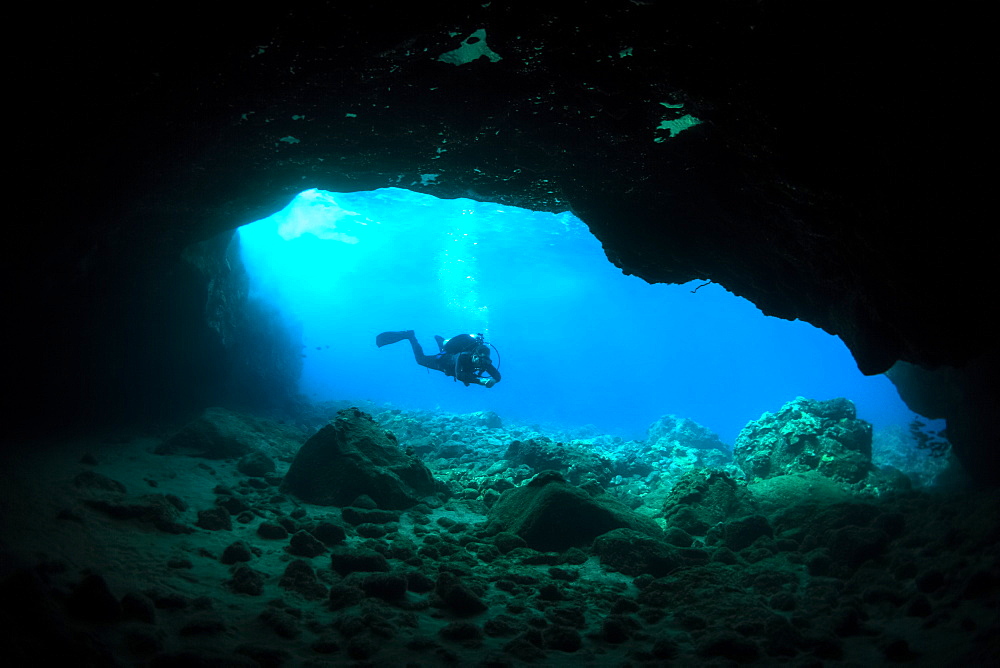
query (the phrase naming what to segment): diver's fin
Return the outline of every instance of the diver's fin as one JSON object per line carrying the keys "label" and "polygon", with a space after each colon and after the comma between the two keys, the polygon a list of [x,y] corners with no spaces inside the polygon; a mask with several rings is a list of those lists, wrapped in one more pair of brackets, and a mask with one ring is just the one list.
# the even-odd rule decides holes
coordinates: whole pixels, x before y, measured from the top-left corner
{"label": "diver's fin", "polygon": [[394,331],[382,332],[376,336],[376,343],[377,347],[382,347],[389,344],[395,343],[399,341],[411,338],[413,335],[413,330],[408,330],[406,331]]}

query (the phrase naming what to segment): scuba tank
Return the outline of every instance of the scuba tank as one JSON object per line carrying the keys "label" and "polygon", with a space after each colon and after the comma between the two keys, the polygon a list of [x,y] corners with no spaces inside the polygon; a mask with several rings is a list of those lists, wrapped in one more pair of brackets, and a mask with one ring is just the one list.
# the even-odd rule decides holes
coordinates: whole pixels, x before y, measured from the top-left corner
{"label": "scuba tank", "polygon": [[460,373],[467,370],[476,376],[481,377],[491,363],[489,347],[496,348],[486,342],[483,334],[479,333],[475,335],[467,334],[460,334],[442,343],[443,353],[455,355],[455,380],[457,380]]}
{"label": "scuba tank", "polygon": [[442,344],[444,352],[451,354],[456,354],[464,352],[468,352],[483,342],[483,335],[460,334],[449,339]]}

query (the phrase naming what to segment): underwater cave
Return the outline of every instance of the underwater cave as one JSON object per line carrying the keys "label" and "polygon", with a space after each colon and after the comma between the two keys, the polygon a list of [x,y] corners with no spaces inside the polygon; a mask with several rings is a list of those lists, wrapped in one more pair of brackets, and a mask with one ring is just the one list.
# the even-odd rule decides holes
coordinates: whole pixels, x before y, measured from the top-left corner
{"label": "underwater cave", "polygon": [[[409,409],[437,409],[460,414],[490,409],[509,420],[593,429],[626,438],[644,438],[647,426],[667,412],[691,418],[732,443],[746,423],[798,396],[820,399],[848,396],[858,407],[859,415],[879,429],[905,429],[915,417],[885,376],[863,376],[840,340],[806,323],[767,318],[750,303],[705,280],[679,286],[651,285],[610,265],[600,245],[583,222],[568,212],[548,213],[466,199],[443,200],[394,187],[366,193],[302,192],[274,216],[240,227],[229,255],[246,267],[251,298],[280,313],[282,323],[299,338],[303,366],[298,390],[311,401],[362,400]],[[474,392],[415,366],[409,344],[380,351],[373,343],[376,332],[413,328],[429,350],[433,334],[483,333],[496,348],[504,385],[495,392]]]}
{"label": "underwater cave", "polygon": [[[33,206],[12,228],[6,259],[8,382],[0,472],[0,607],[10,665],[283,667],[288,666],[994,665],[1000,659],[996,343],[991,249],[979,230],[988,182],[965,152],[982,145],[976,89],[984,56],[966,16],[907,16],[865,3],[736,2],[717,7],[625,0],[568,7],[531,2],[375,7],[297,1],[244,13],[174,3],[140,31],[123,31],[98,10],[83,7],[28,19],[14,48],[18,132],[12,137],[17,191]],[[952,107],[964,122],[928,131],[928,102]]]}

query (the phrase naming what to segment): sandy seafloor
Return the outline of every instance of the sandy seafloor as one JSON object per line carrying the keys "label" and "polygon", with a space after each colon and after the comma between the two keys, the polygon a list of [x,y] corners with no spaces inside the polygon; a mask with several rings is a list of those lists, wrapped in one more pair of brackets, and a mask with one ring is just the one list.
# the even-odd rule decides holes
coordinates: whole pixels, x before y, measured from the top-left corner
{"label": "sandy seafloor", "polygon": [[[387,602],[371,596],[354,605],[332,611],[326,600],[309,600],[279,584],[283,572],[296,557],[285,551],[289,541],[263,539],[255,533],[260,522],[280,514],[303,522],[327,519],[342,525],[339,508],[304,504],[273,489],[263,491],[269,499],[250,522],[234,521],[231,530],[212,531],[195,527],[195,512],[215,505],[218,488],[247,489],[235,461],[152,454],[161,437],[119,435],[12,447],[0,472],[3,562],[0,576],[7,577],[23,568],[36,574],[47,597],[44,609],[55,618],[53,644],[84,637],[93,654],[82,654],[79,665],[236,665],[291,666],[336,665],[537,665],[541,666],[710,665],[958,665],[987,665],[997,654],[997,494],[913,495],[892,511],[907,513],[908,545],[882,557],[878,571],[896,572],[873,586],[827,579],[820,588],[806,578],[793,592],[798,612],[817,611],[817,626],[806,629],[795,650],[772,655],[760,647],[741,659],[740,647],[714,655],[704,650],[706,633],[718,631],[712,620],[684,624],[684,608],[696,608],[679,597],[671,609],[650,610],[633,578],[604,568],[594,555],[579,563],[530,565],[531,559],[500,557],[486,564],[466,552],[413,566],[391,557],[392,571],[423,570],[432,580],[449,560],[483,586],[487,612],[463,618],[435,604],[432,593],[407,593],[404,599]],[[177,495],[188,507],[179,517],[194,532],[177,536],[140,521],[115,519],[80,502],[89,493],[72,482],[84,471],[93,471],[123,484],[129,497],[151,494]],[[460,537],[486,518],[483,503],[452,498],[433,508],[404,512],[390,536],[366,540],[348,527],[347,546],[378,545],[389,554],[393,543],[426,545],[428,533]],[[99,574],[117,599],[130,592],[155,603],[154,620],[99,621],[62,613],[76,585],[88,574]],[[227,585],[236,566],[219,562],[223,550],[241,540],[254,552],[248,565],[265,577],[261,595],[236,594]],[[574,651],[534,647],[524,643],[554,624],[575,629],[582,645]],[[837,614],[807,600],[820,594],[835,598],[830,607],[856,612],[852,630],[828,628]],[[324,588],[342,582],[325,554],[307,559]],[[629,627],[627,640],[609,639],[603,624],[613,615]],[[959,514],[965,515],[936,544],[917,544]],[[11,600],[9,587],[5,604],[8,632],[22,602]],[[758,574],[772,569],[765,563],[730,565],[730,575],[744,567]],[[928,570],[944,581],[937,589],[919,583]],[[496,584],[511,574],[528,577],[502,589]],[[734,576],[733,586],[753,595],[753,585]],[[912,614],[913,600],[926,600],[931,609]],[[511,622],[509,630],[486,622],[498,616]],[[278,461],[278,477],[288,468],[288,461]],[[968,592],[970,577],[983,591]],[[909,570],[897,566],[908,558],[915,565]],[[559,590],[558,601],[541,592]],[[790,619],[795,611],[777,612]]]}

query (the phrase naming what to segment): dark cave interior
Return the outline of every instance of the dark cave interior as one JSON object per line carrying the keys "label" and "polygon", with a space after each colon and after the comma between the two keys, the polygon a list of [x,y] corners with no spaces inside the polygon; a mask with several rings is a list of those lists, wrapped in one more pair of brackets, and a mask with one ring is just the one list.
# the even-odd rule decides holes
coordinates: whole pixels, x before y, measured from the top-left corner
{"label": "dark cave interior", "polygon": [[[946,419],[955,454],[982,487],[997,486],[997,341],[987,324],[996,320],[999,302],[990,296],[993,248],[984,234],[988,170],[979,169],[991,138],[976,93],[985,81],[985,20],[968,13],[939,16],[857,2],[621,2],[414,3],[392,7],[294,1],[246,11],[172,3],[151,13],[112,17],[79,5],[51,18],[29,8],[11,60],[15,190],[30,207],[13,214],[4,268],[11,391],[5,404],[9,442],[54,439],[114,425],[172,423],[216,404],[271,411],[294,403],[296,369],[288,357],[262,361],[255,347],[284,336],[246,301],[246,276],[226,257],[225,232],[273,213],[306,187],[348,192],[395,186],[443,197],[468,197],[546,211],[571,210],[591,227],[613,264],[652,283],[712,279],[774,317],[804,320],[842,338],[865,374],[888,373],[908,405],[924,416]],[[457,63],[440,59],[481,30],[496,58]],[[656,127],[687,113],[701,124],[668,139]]]}

